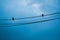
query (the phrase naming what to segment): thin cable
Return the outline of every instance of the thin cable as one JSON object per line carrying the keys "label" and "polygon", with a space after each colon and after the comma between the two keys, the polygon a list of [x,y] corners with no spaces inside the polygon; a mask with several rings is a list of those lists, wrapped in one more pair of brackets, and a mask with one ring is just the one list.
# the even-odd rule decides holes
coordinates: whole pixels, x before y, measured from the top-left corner
{"label": "thin cable", "polygon": [[52,13],[54,14],[50,14],[44,15],[43,13],[43,16],[42,15],[36,16],[29,17],[19,18],[15,18],[15,20],[27,19],[33,18],[42,17],[44,16],[44,17],[47,16],[53,15],[60,14],[60,13]]}
{"label": "thin cable", "polygon": [[19,25],[24,25],[31,24],[40,23],[49,21],[53,20],[60,19],[60,17],[58,18],[47,19],[39,21],[32,22],[22,23],[17,24]]}
{"label": "thin cable", "polygon": [[[16,22],[14,21],[13,21],[9,22],[10,21],[3,22],[4,21],[0,22],[0,25],[4,24],[5,25],[11,24],[11,23],[14,24]],[[56,14],[54,17],[54,14],[51,18],[51,16],[47,17],[44,18],[43,16],[41,20],[40,17],[37,21],[38,21],[47,19],[56,18]],[[35,18],[33,21],[28,20],[30,21],[22,20],[23,22],[22,23],[29,22],[33,22],[35,20],[36,22]],[[21,22],[20,20],[19,23],[21,23]],[[15,21],[17,22],[19,21]],[[58,16],[59,18],[59,15]]]}
{"label": "thin cable", "polygon": [[[40,16],[36,16],[28,17],[21,18],[17,18],[5,19],[0,19],[1,20],[14,20],[12,19],[17,20],[28,19],[33,18],[42,17],[42,15],[38,15]],[[44,17],[47,16],[53,15],[60,14],[60,12],[56,13],[44,15]]]}
{"label": "thin cable", "polygon": [[26,25],[31,24],[40,23],[50,21],[58,19],[60,19],[60,17],[56,18],[47,19],[39,21],[30,22],[24,23],[14,23],[11,25],[0,25],[0,27],[2,27],[9,26],[7,27],[12,26],[17,26]]}

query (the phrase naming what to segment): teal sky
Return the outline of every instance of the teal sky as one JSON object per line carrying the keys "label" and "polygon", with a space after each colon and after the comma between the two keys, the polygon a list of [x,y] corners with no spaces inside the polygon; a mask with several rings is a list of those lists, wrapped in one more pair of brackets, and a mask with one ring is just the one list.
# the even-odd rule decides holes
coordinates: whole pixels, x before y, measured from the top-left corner
{"label": "teal sky", "polygon": [[[55,20],[46,22],[33,24],[23,25],[21,26],[17,24],[18,23],[22,23],[36,21],[46,19],[58,17],[60,17],[58,13],[57,15],[48,16],[44,17],[31,19],[22,20],[18,20],[12,21],[13,20],[9,21],[11,20],[7,21],[3,20],[5,21],[1,20],[0,21],[0,23],[8,23],[10,25],[9,23],[16,23],[16,24],[18,26],[14,26],[10,27],[11,26],[5,27],[0,27],[0,40],[59,40],[60,38],[59,39],[60,35],[60,19]],[[0,0],[0,19],[10,19],[13,17],[15,18],[19,18],[28,17],[41,15],[43,12],[44,15],[49,14],[57,13],[60,12],[60,0]]]}

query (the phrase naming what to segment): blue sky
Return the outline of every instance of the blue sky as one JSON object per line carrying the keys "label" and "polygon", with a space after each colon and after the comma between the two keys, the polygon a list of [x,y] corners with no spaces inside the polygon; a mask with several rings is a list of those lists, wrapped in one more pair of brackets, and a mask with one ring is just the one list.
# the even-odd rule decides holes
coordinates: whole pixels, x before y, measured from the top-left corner
{"label": "blue sky", "polygon": [[[34,16],[41,15],[43,12],[44,15],[49,14],[60,12],[60,0],[0,0],[0,19],[11,19],[12,17],[16,18],[20,18]],[[50,21],[49,22],[39,23],[26,25],[19,26],[21,25],[16,26],[8,27],[10,26],[6,27],[0,27],[0,40],[59,40],[60,33],[59,35],[60,31],[59,33],[60,29],[60,19],[56,20]],[[10,25],[9,23],[18,23],[29,22],[34,21],[43,20],[43,18],[45,19],[50,18],[60,17],[58,16],[60,15],[56,15],[52,16],[48,16],[46,17],[41,18],[29,19],[23,20],[9,21],[2,21],[4,20],[0,21],[0,23],[8,23]]]}
{"label": "blue sky", "polygon": [[[58,12],[59,11],[59,0],[3,0],[1,1],[1,6],[2,8],[1,8],[2,10],[1,11],[4,11],[4,14],[6,14],[6,15],[4,15],[4,17],[3,18],[6,17],[6,15],[7,15],[8,18],[10,18],[14,16],[14,17],[26,17],[27,16],[41,15],[41,13],[47,14],[47,13],[54,13],[54,12]],[[2,14],[3,15],[3,14]],[[2,16],[1,17],[2,17]]]}

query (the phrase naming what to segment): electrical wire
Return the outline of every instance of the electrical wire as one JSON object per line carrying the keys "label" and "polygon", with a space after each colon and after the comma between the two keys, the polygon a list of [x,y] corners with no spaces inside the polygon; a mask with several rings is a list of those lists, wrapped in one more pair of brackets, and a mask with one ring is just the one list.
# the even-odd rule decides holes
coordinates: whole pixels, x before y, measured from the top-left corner
{"label": "electrical wire", "polygon": [[17,26],[26,25],[31,24],[40,23],[50,21],[60,19],[60,17],[56,18],[47,19],[38,21],[29,22],[25,23],[14,23],[11,25],[0,25],[0,27],[5,26],[3,27],[8,26]]}
{"label": "electrical wire", "polygon": [[8,20],[17,20],[28,19],[32,18],[43,17],[44,16],[44,17],[47,16],[53,15],[60,14],[60,12],[56,13],[48,14],[44,15],[44,13],[43,16],[42,15],[36,16],[29,17],[19,18],[15,18],[13,17],[9,19],[0,19],[1,20],[5,20],[3,21]]}
{"label": "electrical wire", "polygon": [[[60,19],[60,17],[56,17],[58,18],[48,18],[44,20],[35,21],[23,23],[10,23],[12,24],[6,23],[0,23],[0,27],[1,27],[4,26],[2,27],[9,26],[16,26],[21,25],[19,26],[23,25],[32,24],[45,22],[53,20]],[[14,21],[15,20],[27,19],[33,18],[42,17],[44,16],[44,17],[47,16],[59,14],[58,15],[60,14],[58,11],[58,13],[54,13],[45,15],[43,13],[43,16],[42,15],[38,16],[27,17],[21,18],[13,18]],[[1,20],[12,20],[12,19],[0,19]],[[6,24],[6,25],[5,26],[5,24]],[[9,25],[8,26],[8,24],[9,24]]]}

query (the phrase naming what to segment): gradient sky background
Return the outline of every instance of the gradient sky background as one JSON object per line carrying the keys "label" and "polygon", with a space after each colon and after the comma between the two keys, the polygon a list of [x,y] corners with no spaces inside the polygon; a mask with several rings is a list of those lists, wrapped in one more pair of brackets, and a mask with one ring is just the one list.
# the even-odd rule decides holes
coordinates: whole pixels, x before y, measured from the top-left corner
{"label": "gradient sky background", "polygon": [[[28,17],[33,16],[41,15],[42,13],[46,15],[47,14],[57,13],[60,12],[60,0],[0,0],[0,19],[10,19],[13,17],[18,18]],[[9,27],[10,26],[6,27],[0,27],[0,40],[60,40],[60,19],[56,20],[55,20],[47,22],[33,24],[25,25],[20,26],[20,25]],[[5,21],[1,20],[3,21],[0,20],[0,23],[8,23],[10,25],[9,23],[19,23],[28,22],[41,20],[51,18],[59,17],[59,15],[55,15],[53,16],[49,16],[41,18],[36,18],[32,19],[20,20],[12,21],[8,20],[10,21],[7,21],[3,20]]]}

